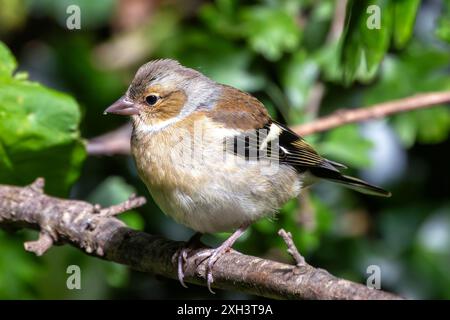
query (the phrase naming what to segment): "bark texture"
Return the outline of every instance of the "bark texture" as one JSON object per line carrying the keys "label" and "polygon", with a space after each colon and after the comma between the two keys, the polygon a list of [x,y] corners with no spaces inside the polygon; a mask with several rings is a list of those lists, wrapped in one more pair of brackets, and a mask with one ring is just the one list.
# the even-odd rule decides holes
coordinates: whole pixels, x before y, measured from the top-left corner
{"label": "bark texture", "polygon": [[[145,198],[133,197],[120,205],[104,208],[82,201],[55,198],[44,194],[44,179],[37,179],[33,184],[23,187],[0,185],[0,226],[6,228],[33,228],[39,230],[39,239],[25,243],[25,249],[41,256],[54,244],[68,243],[94,256],[127,265],[134,269],[175,279],[177,278],[177,253],[185,244],[131,229],[114,216],[145,203]],[[219,258],[213,269],[215,280],[212,287],[234,290],[265,297],[280,299],[401,299],[401,297],[379,290],[370,289],[363,285],[335,277],[323,269],[315,268],[303,261],[290,240],[289,233],[280,231],[288,245],[290,251],[297,261],[295,266],[242,254],[233,250]],[[192,250],[185,264],[186,282],[202,285],[206,285],[205,274],[206,261],[203,257],[209,248],[204,247]]]}

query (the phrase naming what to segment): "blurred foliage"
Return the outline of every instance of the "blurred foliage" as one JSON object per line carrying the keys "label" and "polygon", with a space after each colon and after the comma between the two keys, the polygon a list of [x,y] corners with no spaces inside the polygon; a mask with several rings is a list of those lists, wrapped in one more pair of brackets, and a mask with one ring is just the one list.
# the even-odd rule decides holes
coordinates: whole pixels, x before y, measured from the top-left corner
{"label": "blurred foliage", "polygon": [[80,119],[79,109],[75,101],[70,97],[26,80],[26,74],[22,73],[11,76],[16,63],[4,45],[0,42],[0,57],[2,65],[0,69],[0,180],[4,183],[21,185],[32,182],[39,175],[46,178],[48,193],[62,195],[67,193],[68,189],[79,176],[81,165],[85,157],[85,150],[84,145],[79,136],[78,126]]}
{"label": "blurred foliage", "polygon": [[408,42],[412,34],[417,9],[420,2],[419,0],[401,0],[397,1],[379,0],[357,1],[351,0],[349,6],[352,8],[351,13],[347,15],[348,19],[346,29],[344,33],[343,54],[343,63],[344,81],[350,82],[356,79],[363,81],[370,81],[375,75],[381,61],[389,48],[392,37],[395,48],[400,49]]}
{"label": "blurred foliage", "polygon": [[[94,29],[92,28],[100,27],[107,23],[114,10],[115,1],[113,0],[92,1],[88,0],[61,0],[57,1],[49,0],[25,0],[28,6],[23,5],[22,7],[28,7],[34,14],[41,15],[47,15],[59,23],[63,28],[66,24],[67,12],[67,8],[72,5],[77,5],[82,13],[83,24],[83,28]],[[11,2],[18,2],[16,1],[8,1]],[[19,1],[23,3],[25,1]]]}
{"label": "blurred foliage", "polygon": [[[136,190],[131,186],[125,182],[123,178],[114,176],[110,176],[103,181],[90,195],[87,199],[89,202],[99,204],[103,207],[109,206],[126,201],[131,194],[135,194]],[[144,222],[140,215],[134,211],[130,211],[119,216],[127,225],[135,229],[142,230]]]}
{"label": "blurred foliage", "polygon": [[[89,138],[118,127],[125,119],[101,116],[104,108],[124,92],[139,65],[153,58],[170,57],[199,70],[217,81],[251,92],[265,104],[272,116],[290,125],[300,124],[343,107],[354,108],[431,91],[450,90],[450,0],[347,0],[345,18],[336,13],[341,0],[280,0],[152,1],[142,0],[72,1],[0,0],[0,38],[8,46],[0,45],[0,183],[27,184],[37,176],[46,176],[50,193],[63,195],[73,183],[70,196],[107,206],[122,201],[135,192],[149,197],[129,157],[86,158],[81,136]],[[289,201],[275,218],[260,220],[237,244],[237,248],[247,253],[290,262],[283,242],[276,234],[280,226],[292,232],[296,243],[308,261],[337,275],[364,283],[368,264],[376,264],[382,268],[382,288],[413,298],[450,298],[450,276],[447,271],[450,265],[450,219],[448,155],[450,122],[450,111],[447,105],[396,115],[383,121],[382,132],[361,133],[361,125],[349,125],[306,138],[324,155],[357,170],[382,177],[387,175],[374,169],[400,173],[382,184],[395,194],[391,199],[370,198],[323,182],[299,198]],[[67,246],[55,248],[39,259],[23,251],[21,241],[35,237],[31,231],[12,235],[0,231],[0,298],[175,298],[210,298],[203,288],[184,290],[175,282],[133,272],[124,267],[89,257]],[[192,232],[162,214],[150,199],[148,206],[122,216],[130,226],[178,240],[186,240]],[[82,267],[82,291],[71,291],[65,288],[66,269],[71,263]],[[77,4],[81,11],[81,30],[67,30],[65,24],[68,4]],[[205,242],[215,246],[228,235],[205,236]],[[224,291],[219,298],[246,297]],[[343,24],[335,37],[332,29],[340,19]],[[10,49],[20,62],[15,75],[16,63]],[[369,28],[379,19],[380,28]],[[377,141],[388,132],[389,139]]]}
{"label": "blurred foliage", "polygon": [[439,23],[437,28],[436,31],[436,35],[442,40],[448,42],[446,43],[450,43],[450,1],[448,0],[444,0],[443,9],[443,13],[439,19]]}

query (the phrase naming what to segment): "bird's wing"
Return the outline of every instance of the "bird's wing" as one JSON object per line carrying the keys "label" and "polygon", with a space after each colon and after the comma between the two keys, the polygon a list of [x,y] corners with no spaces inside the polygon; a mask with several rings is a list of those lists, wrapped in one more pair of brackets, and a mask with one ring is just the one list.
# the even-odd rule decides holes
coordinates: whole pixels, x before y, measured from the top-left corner
{"label": "bird's wing", "polygon": [[221,98],[208,116],[214,121],[236,133],[225,138],[224,144],[226,151],[250,160],[256,160],[267,159],[291,166],[301,173],[307,171],[316,177],[332,181],[366,194],[389,197],[390,192],[356,178],[344,175],[339,171],[347,167],[339,163],[323,158],[301,137],[287,127],[271,119],[261,102],[250,95],[230,87],[225,87],[226,98]]}
{"label": "bird's wing", "polygon": [[263,104],[257,99],[251,95],[235,88],[223,85],[222,88],[222,94],[216,103],[214,108],[208,111],[208,115],[211,119],[227,128],[240,130],[243,131],[252,130],[264,127],[270,119],[269,115]]}
{"label": "bird's wing", "polygon": [[328,169],[334,171],[338,171],[339,168],[346,168],[344,165],[331,161],[322,157],[315,151],[313,147],[309,144],[301,137],[284,125],[272,120],[269,127],[269,136],[271,131],[279,132],[277,139],[278,146],[279,148],[280,162],[288,164],[302,170],[316,167]]}
{"label": "bird's wing", "polygon": [[245,131],[233,137],[229,137],[227,143],[227,150],[231,150],[234,154],[242,156],[248,159],[268,159],[277,161],[281,164],[286,164],[292,166],[300,172],[304,172],[305,170],[315,168],[321,168],[338,172],[340,168],[345,168],[344,165],[328,160],[322,157],[302,138],[285,126],[271,119],[260,129]]}
{"label": "bird's wing", "polygon": [[324,168],[335,171],[339,168],[345,168],[345,166],[340,164],[323,158],[301,137],[287,127],[271,119],[264,106],[261,102],[254,97],[246,93],[231,87],[224,86],[222,96],[217,103],[215,108],[207,115],[214,121],[230,129],[237,129],[240,133],[233,137],[228,138],[226,143],[227,149],[238,155],[244,156],[248,159],[253,158],[259,159],[264,158],[278,161],[281,163],[290,165],[302,172],[306,169],[315,167]]}

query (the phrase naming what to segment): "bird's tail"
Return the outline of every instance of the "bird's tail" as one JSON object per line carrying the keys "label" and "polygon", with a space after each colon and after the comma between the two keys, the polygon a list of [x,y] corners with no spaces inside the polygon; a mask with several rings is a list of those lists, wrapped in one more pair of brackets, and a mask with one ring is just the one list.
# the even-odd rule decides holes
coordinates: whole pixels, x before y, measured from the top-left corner
{"label": "bird's tail", "polygon": [[346,187],[365,194],[386,197],[391,197],[391,192],[385,190],[377,186],[372,185],[360,179],[354,177],[343,175],[339,172],[330,170],[323,169],[315,170],[313,169],[311,173],[315,176],[324,179],[337,183]]}

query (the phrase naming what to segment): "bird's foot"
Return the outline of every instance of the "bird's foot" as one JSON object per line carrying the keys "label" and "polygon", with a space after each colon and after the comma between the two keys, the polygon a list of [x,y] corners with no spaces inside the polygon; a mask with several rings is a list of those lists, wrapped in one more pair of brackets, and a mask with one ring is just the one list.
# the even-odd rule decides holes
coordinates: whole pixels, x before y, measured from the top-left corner
{"label": "bird's foot", "polygon": [[215,294],[211,287],[211,286],[214,281],[212,270],[213,267],[216,262],[222,255],[230,250],[237,239],[244,233],[248,226],[249,225],[244,225],[238,229],[226,240],[218,248],[214,249],[209,252],[209,256],[206,267],[206,272],[207,286],[209,291],[213,294]]}
{"label": "bird's foot", "polygon": [[188,257],[189,252],[194,249],[200,244],[201,244],[200,239],[202,235],[201,233],[195,233],[188,241],[184,247],[182,247],[178,253],[178,269],[177,267],[178,273],[178,279],[180,283],[183,287],[187,288],[187,286],[184,281],[184,276],[185,276],[183,268],[184,264],[186,261]]}
{"label": "bird's foot", "polygon": [[184,272],[183,267],[185,260],[186,262],[188,249],[189,248],[183,247],[178,254],[178,279],[180,283],[183,287],[188,288],[184,281]]}
{"label": "bird's foot", "polygon": [[213,294],[215,294],[211,287],[214,280],[212,272],[212,269],[215,263],[224,253],[228,252],[231,248],[231,246],[227,246],[221,245],[221,246],[211,251],[207,262],[206,269],[207,289]]}

